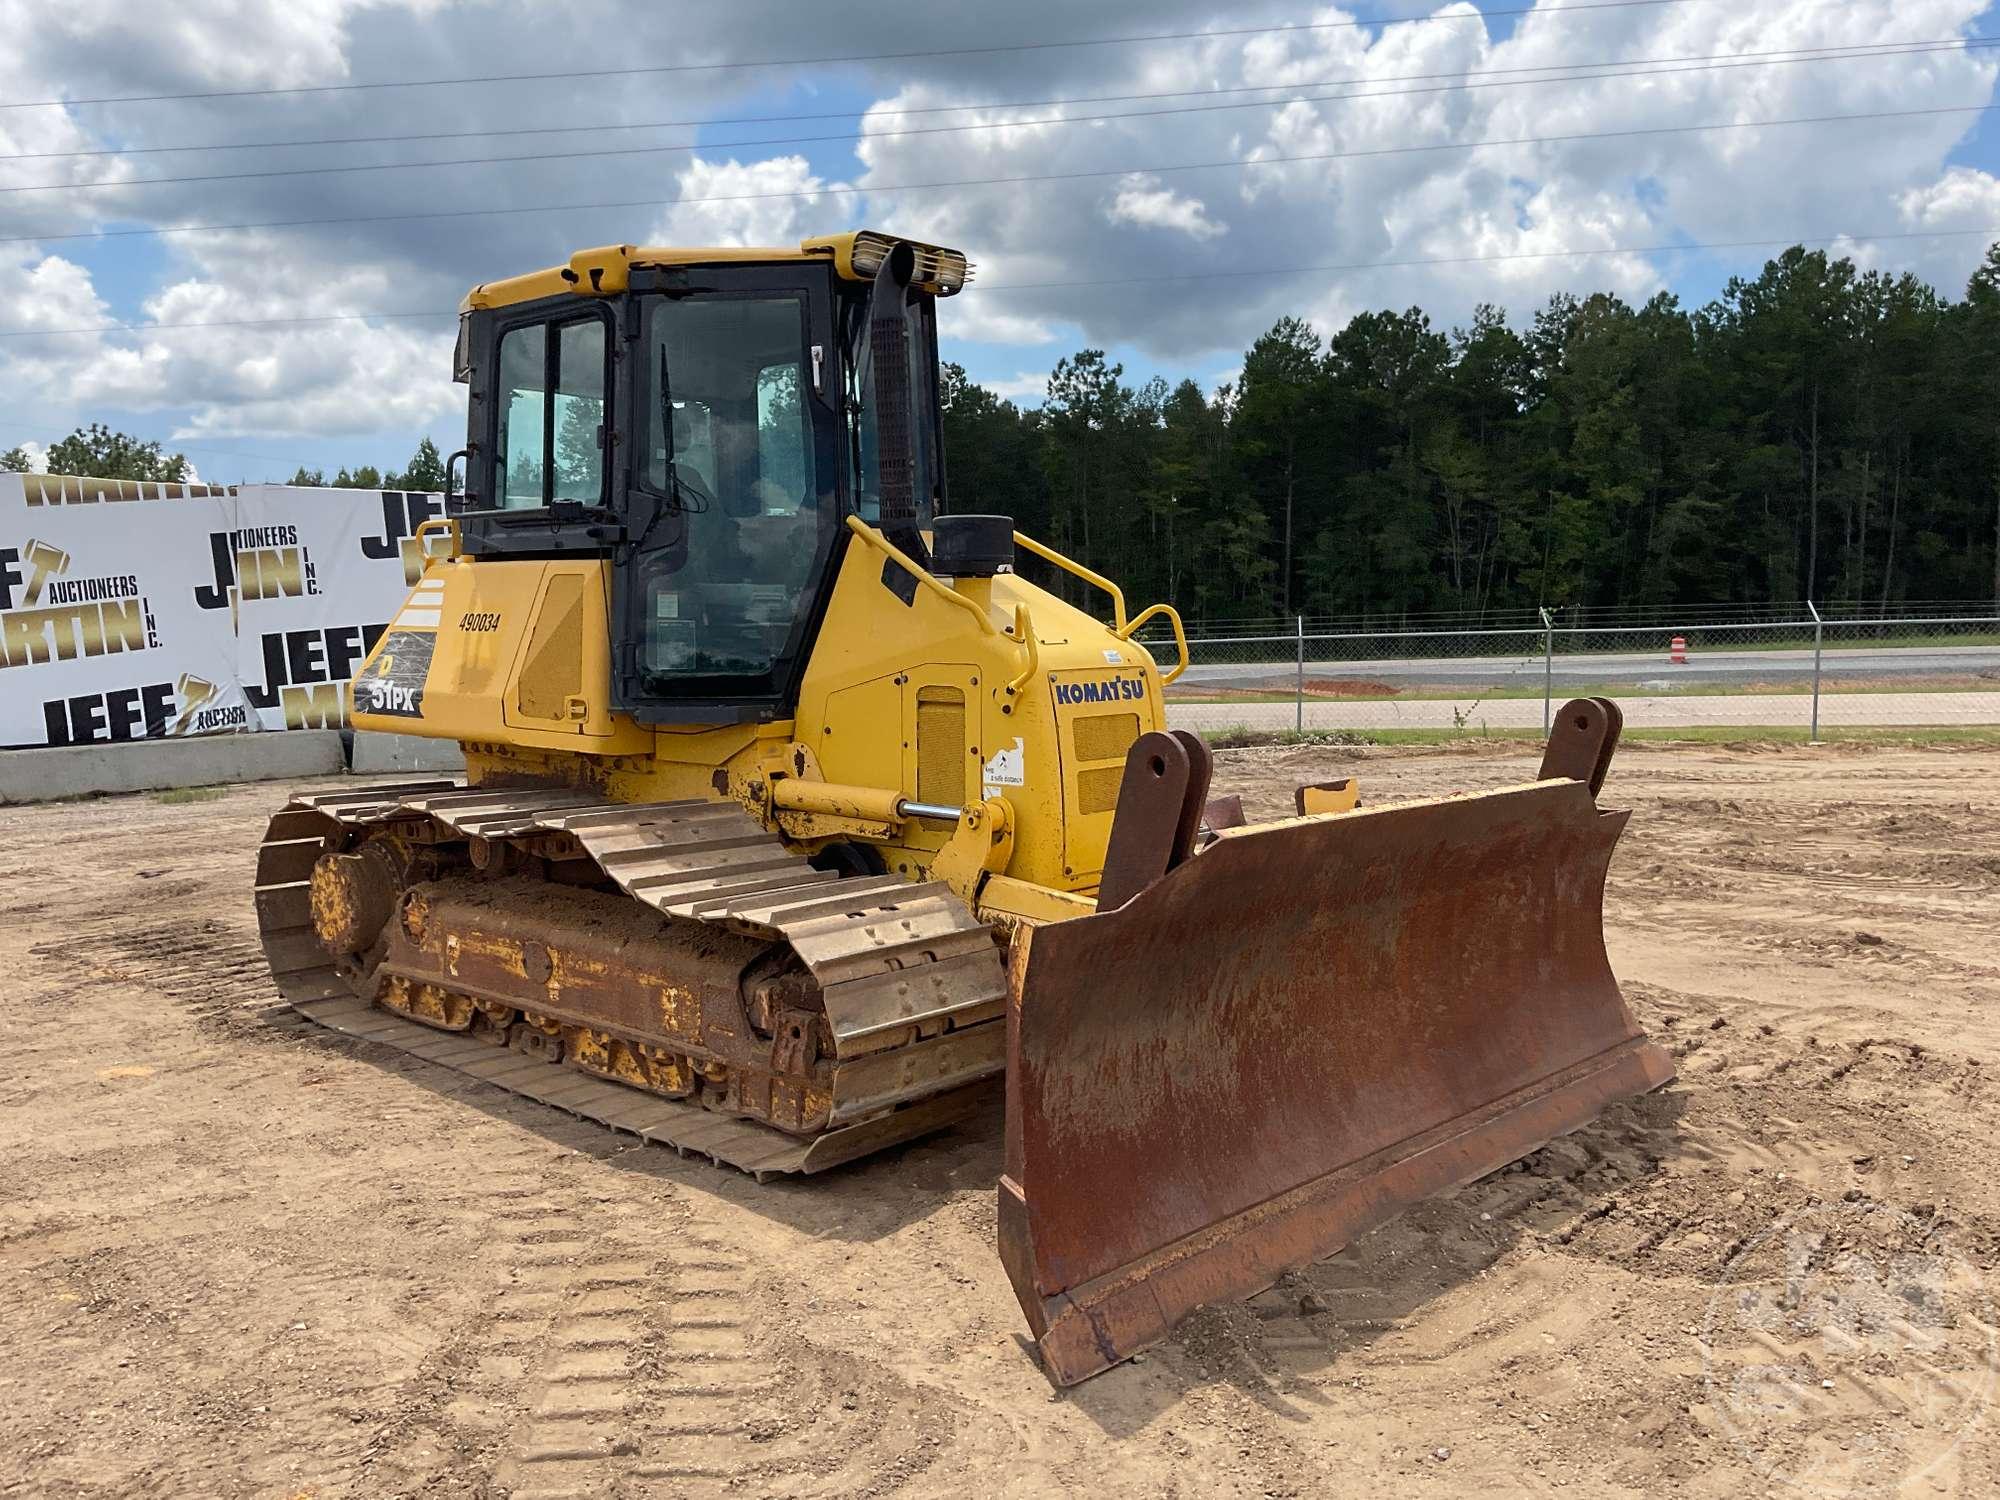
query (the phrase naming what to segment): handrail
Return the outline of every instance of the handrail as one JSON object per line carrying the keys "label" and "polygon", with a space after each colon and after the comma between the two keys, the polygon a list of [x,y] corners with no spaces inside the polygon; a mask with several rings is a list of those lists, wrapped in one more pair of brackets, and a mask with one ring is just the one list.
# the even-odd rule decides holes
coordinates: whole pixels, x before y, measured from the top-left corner
{"label": "handrail", "polygon": [[427,559],[432,555],[424,544],[424,538],[434,530],[441,531],[448,536],[450,544],[449,559],[462,555],[462,538],[459,520],[454,517],[433,517],[420,523],[413,535],[420,555]]}
{"label": "handrail", "polygon": [[846,518],[847,527],[865,542],[905,569],[919,584],[952,605],[970,612],[977,621],[982,632],[991,636],[999,633],[985,609],[971,599],[942,583],[895,545],[882,533],[854,514]]}
{"label": "handrail", "polygon": [[1013,539],[1017,545],[1110,595],[1114,609],[1114,629],[1122,634],[1127,626],[1124,596],[1116,584],[1049,547],[1016,530]]}
{"label": "handrail", "polygon": [[1037,673],[1039,662],[1039,649],[1026,603],[1016,603],[1015,614],[1015,636],[1026,649],[1026,663],[1021,672],[1007,684],[1007,693],[1011,696],[1019,692]]}
{"label": "handrail", "polygon": [[1179,656],[1179,663],[1172,672],[1162,677],[1162,686],[1170,684],[1186,671],[1190,663],[1190,654],[1181,619],[1173,606],[1165,603],[1155,603],[1115,634],[1120,640],[1129,640],[1148,621],[1157,615],[1165,615],[1169,621]]}

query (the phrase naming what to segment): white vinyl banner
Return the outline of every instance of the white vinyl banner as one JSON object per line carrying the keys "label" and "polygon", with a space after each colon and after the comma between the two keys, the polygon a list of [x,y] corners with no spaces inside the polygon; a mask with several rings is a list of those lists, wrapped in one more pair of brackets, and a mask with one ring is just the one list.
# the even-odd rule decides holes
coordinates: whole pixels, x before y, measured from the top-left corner
{"label": "white vinyl banner", "polygon": [[238,492],[240,522],[230,544],[237,596],[237,673],[261,729],[343,727],[348,684],[420,576],[423,563],[413,535],[420,523],[441,513],[441,497],[431,494],[244,485]]}
{"label": "white vinyl banner", "polygon": [[236,642],[227,611],[215,614],[200,607],[193,587],[207,577],[207,535],[230,524],[235,502],[226,490],[197,486],[69,479],[0,473],[0,745],[67,745],[242,729],[248,718],[237,683]]}
{"label": "white vinyl banner", "polygon": [[342,727],[347,684],[422,570],[414,530],[442,510],[439,495],[274,486],[212,487],[0,473],[0,747],[67,745],[243,730]]}

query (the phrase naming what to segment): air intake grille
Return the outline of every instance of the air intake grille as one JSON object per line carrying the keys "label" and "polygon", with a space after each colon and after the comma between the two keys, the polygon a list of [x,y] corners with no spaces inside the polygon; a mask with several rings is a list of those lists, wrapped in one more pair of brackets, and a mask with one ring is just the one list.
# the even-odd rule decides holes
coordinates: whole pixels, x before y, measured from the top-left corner
{"label": "air intake grille", "polygon": [[1082,763],[1114,759],[1122,761],[1139,735],[1139,719],[1135,713],[1081,716],[1074,720],[1073,735],[1077,759]]}
{"label": "air intake grille", "polygon": [[962,806],[965,800],[968,751],[966,739],[966,711],[964,693],[958,688],[934,686],[918,689],[916,704],[917,800],[951,806]]}
{"label": "air intake grille", "polygon": [[1115,809],[1123,777],[1123,765],[1086,769],[1077,774],[1078,808],[1081,815],[1088,815],[1111,812]]}

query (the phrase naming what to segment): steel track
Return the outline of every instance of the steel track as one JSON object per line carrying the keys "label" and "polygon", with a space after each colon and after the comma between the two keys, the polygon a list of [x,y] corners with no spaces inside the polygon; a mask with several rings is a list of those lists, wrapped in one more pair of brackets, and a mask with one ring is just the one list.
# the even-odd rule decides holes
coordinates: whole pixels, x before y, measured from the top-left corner
{"label": "steel track", "polygon": [[[886,877],[842,878],[813,868],[733,803],[618,804],[581,791],[469,789],[453,782],[419,782],[296,797],[272,819],[259,852],[255,899],[264,950],[280,994],[298,1013],[337,1032],[389,1046],[646,1140],[764,1176],[821,1171],[994,1107],[1004,1057],[1006,980],[993,935],[945,885]],[[311,925],[307,880],[331,833],[426,818],[458,838],[496,840],[540,834],[568,834],[621,890],[664,916],[708,922],[791,946],[819,982],[848,1088],[833,1128],[811,1138],[654,1094],[417,1023],[371,1004],[337,971]],[[882,1039],[914,1028],[940,1033],[917,1042],[881,1048]]]}

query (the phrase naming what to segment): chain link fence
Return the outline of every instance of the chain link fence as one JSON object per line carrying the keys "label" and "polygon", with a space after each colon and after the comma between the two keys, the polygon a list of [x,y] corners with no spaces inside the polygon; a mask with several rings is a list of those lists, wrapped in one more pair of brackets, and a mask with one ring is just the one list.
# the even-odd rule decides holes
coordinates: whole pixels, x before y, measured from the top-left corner
{"label": "chain link fence", "polygon": [[[1189,670],[1167,689],[1172,722],[1202,731],[1352,731],[1388,739],[1544,733],[1553,709],[1572,696],[1606,696],[1620,702],[1628,729],[1682,731],[1713,738],[1743,730],[1776,731],[1814,741],[1884,732],[2000,729],[2000,614],[1944,606],[1939,613],[1888,618],[1842,615],[1807,604],[1786,610],[1683,611],[1684,618],[1575,620],[1546,616],[1473,626],[1424,621],[1425,628],[1323,628],[1295,618],[1291,630],[1191,636]],[[1148,634],[1147,645],[1163,664],[1174,660],[1173,645]]]}

